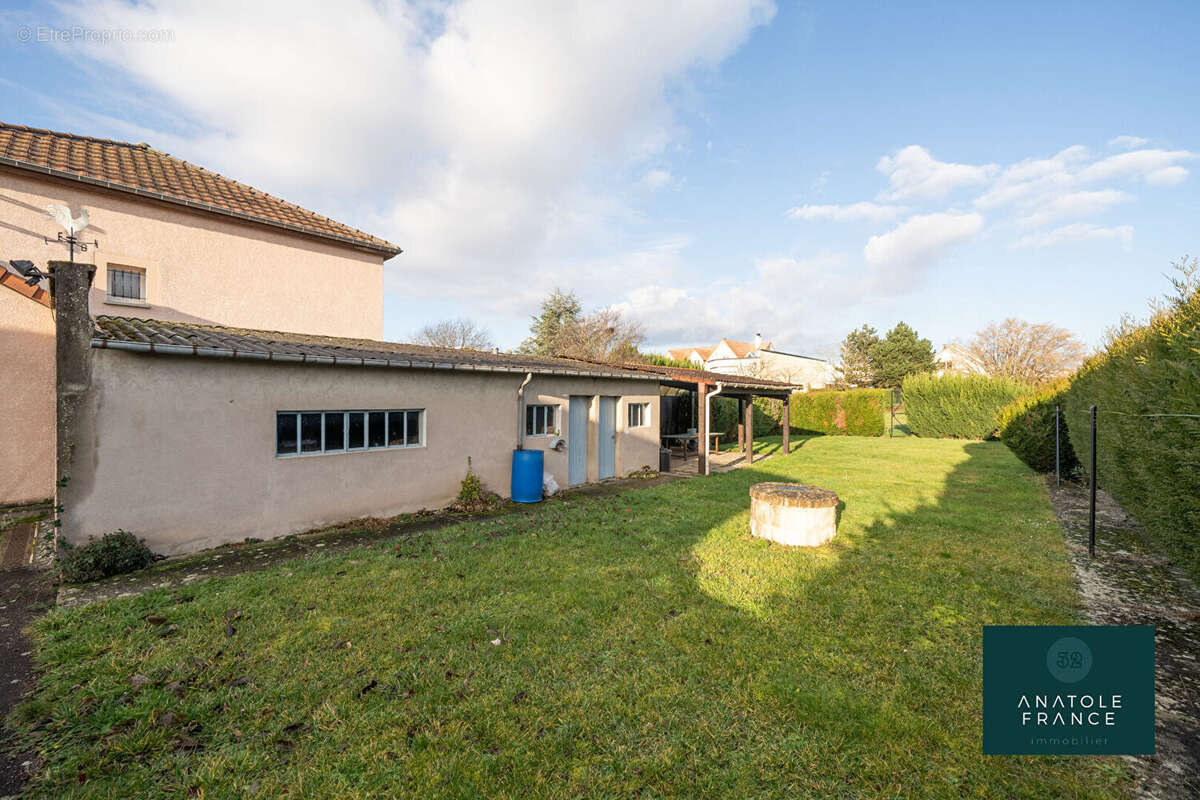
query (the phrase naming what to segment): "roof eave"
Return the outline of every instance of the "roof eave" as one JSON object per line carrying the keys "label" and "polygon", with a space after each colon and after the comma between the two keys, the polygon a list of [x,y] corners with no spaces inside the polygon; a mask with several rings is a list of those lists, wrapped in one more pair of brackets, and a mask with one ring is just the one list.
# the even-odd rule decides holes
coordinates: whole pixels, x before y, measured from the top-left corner
{"label": "roof eave", "polygon": [[304,227],[218,207],[124,184],[19,160],[0,155],[0,165],[63,179],[70,180],[158,201],[289,231],[335,242],[357,249],[386,254],[385,260],[404,252],[401,248],[391,243],[381,245]]}

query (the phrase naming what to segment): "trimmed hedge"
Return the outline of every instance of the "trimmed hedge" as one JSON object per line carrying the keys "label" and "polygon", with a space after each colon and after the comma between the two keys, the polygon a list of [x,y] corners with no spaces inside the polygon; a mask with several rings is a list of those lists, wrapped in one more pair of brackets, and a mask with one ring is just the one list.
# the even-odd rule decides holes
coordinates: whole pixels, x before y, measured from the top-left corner
{"label": "trimmed hedge", "polygon": [[1069,385],[1068,381],[1064,380],[1041,388],[1034,393],[1019,399],[1004,409],[999,418],[1000,439],[1027,465],[1041,472],[1052,472],[1055,468],[1055,407],[1060,405],[1060,453],[1062,474],[1069,475],[1079,466],[1069,438],[1064,402],[1064,397]]}
{"label": "trimmed hedge", "polygon": [[996,431],[1000,412],[1030,390],[1026,385],[1006,378],[992,378],[978,375],[937,377],[923,374],[906,376],[903,383],[903,400],[909,428],[917,436],[929,438],[949,438],[984,439],[992,437]]}
{"label": "trimmed hedge", "polygon": [[1127,327],[1108,346],[1105,352],[1086,361],[1065,396],[1072,443],[1085,469],[1090,463],[1089,405],[1098,406],[1098,484],[1138,520],[1158,547],[1200,580],[1200,417],[1143,417],[1148,414],[1200,414],[1200,289],[1190,288],[1142,327]]}
{"label": "trimmed hedge", "polygon": [[842,391],[822,390],[793,394],[791,406],[791,429],[800,433],[814,433],[831,435],[882,436],[885,432],[884,414],[888,411],[891,401],[891,389],[853,389]]}

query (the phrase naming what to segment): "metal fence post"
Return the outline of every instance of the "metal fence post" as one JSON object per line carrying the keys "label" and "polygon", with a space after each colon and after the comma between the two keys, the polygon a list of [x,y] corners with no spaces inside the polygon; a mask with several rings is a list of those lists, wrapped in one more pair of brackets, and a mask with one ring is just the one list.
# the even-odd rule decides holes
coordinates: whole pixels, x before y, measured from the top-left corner
{"label": "metal fence post", "polygon": [[1056,404],[1055,413],[1055,464],[1056,486],[1060,485],[1061,481],[1060,458],[1060,406]]}
{"label": "metal fence post", "polygon": [[1096,524],[1097,464],[1097,405],[1091,405],[1090,410],[1091,436],[1090,500],[1089,511],[1089,558],[1094,558],[1095,552]]}

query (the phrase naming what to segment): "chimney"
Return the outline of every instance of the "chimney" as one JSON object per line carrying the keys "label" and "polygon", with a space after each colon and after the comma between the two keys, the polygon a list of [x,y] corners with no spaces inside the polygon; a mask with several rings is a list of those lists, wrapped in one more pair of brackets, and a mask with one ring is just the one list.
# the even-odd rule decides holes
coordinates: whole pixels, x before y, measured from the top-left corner
{"label": "chimney", "polygon": [[[56,466],[57,494],[60,499],[71,477],[75,449],[84,413],[83,402],[91,387],[91,351],[92,325],[89,309],[89,297],[96,266],[67,261],[50,261],[49,265],[50,289],[56,324]],[[55,505],[63,506],[61,499]]]}
{"label": "chimney", "polygon": [[754,339],[753,343],[754,347],[754,351],[757,352],[762,349],[763,343],[761,333],[756,333]]}

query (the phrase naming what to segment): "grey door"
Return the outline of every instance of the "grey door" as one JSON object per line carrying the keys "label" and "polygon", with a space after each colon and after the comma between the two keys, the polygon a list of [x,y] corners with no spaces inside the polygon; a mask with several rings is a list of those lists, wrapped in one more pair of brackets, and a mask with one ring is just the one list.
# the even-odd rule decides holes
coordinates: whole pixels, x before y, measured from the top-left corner
{"label": "grey door", "polygon": [[617,397],[601,396],[599,400],[598,439],[598,475],[599,479],[612,478],[615,474],[616,424]]}
{"label": "grey door", "polygon": [[585,483],[587,479],[588,445],[588,412],[591,398],[587,396],[571,396],[569,401],[568,442],[569,476],[567,481],[571,487]]}

